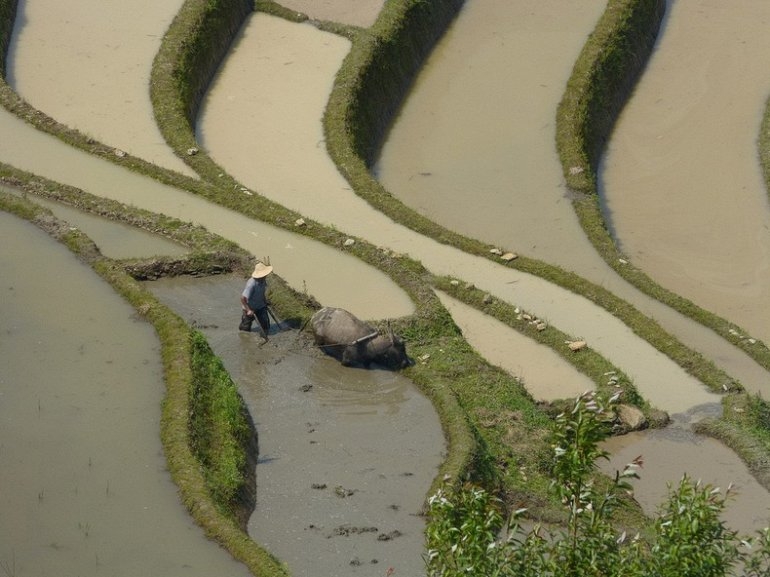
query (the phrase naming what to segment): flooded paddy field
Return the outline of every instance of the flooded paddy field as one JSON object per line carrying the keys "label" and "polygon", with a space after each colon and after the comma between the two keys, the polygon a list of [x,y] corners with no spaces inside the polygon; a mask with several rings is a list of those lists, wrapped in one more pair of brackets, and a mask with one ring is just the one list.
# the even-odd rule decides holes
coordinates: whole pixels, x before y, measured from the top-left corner
{"label": "flooded paddy field", "polygon": [[[516,13],[508,2],[479,1],[467,5],[419,78],[387,140],[376,173],[389,190],[428,216],[456,230],[572,270],[621,295],[760,392],[770,380],[743,354],[628,287],[600,260],[582,234],[571,211],[553,146],[554,108],[575,57],[605,5],[602,1],[573,13],[552,2],[521,3]],[[216,288],[169,287],[166,297],[189,319],[204,327],[208,340],[227,363],[256,419],[265,455],[256,475],[265,482],[249,533],[285,560],[296,575],[313,575],[320,557],[334,575],[384,574],[389,566],[420,570],[421,520],[416,514],[444,448],[440,428],[426,400],[408,383],[389,373],[352,373],[287,344],[292,333],[280,334],[262,349],[233,330],[239,282],[231,280]],[[702,405],[718,407],[718,397],[607,314],[566,291],[436,243],[389,220],[357,198],[325,153],[320,120],[335,73],[350,46],[346,38],[258,13],[249,19],[206,98],[197,128],[200,142],[231,174],[256,191],[327,225],[420,260],[431,272],[459,277],[502,299],[535,312],[589,343],[630,374],[646,399],[677,416]],[[0,141],[0,161],[121,201],[199,223],[259,256],[270,255],[280,274],[297,290],[304,286],[324,304],[342,305],[369,319],[410,314],[415,306],[385,275],[338,252],[209,204],[103,162],[92,162],[1,111],[0,127],[14,137]],[[116,147],[179,171],[187,171],[154,135],[153,117],[147,102],[137,110],[102,90],[83,92],[73,72],[55,80],[66,88],[61,99],[51,98],[50,46],[42,46],[53,26],[66,28],[69,46],[54,49],[69,68],[109,69],[131,40],[85,48],[76,41],[94,23],[86,10],[68,14],[65,24],[29,3],[20,2],[20,31],[11,52],[13,87],[40,109]],[[573,368],[553,358],[525,354],[514,339],[460,307],[447,303],[456,321],[479,352],[529,383],[536,398],[569,396],[588,383]],[[704,479],[734,479],[752,502],[770,504],[767,493],[746,477],[739,459],[708,442],[685,436],[686,449]],[[153,39],[143,53],[129,53],[130,85],[145,87],[154,43],[178,5],[154,2],[126,31]],[[314,17],[368,27],[383,3],[300,2],[287,1],[285,5]],[[746,295],[761,302],[761,274],[737,272],[733,281],[744,287],[731,292],[728,319]],[[522,63],[507,79],[514,84],[493,87],[460,78],[508,63]],[[648,453],[649,475],[679,477],[680,467],[653,466],[654,449],[644,435],[627,439]],[[366,533],[330,538],[327,533],[351,520],[353,527],[375,527],[383,534],[401,535],[381,543]],[[484,124],[483,112],[511,111],[513,128]],[[736,513],[730,522],[744,530],[762,523],[762,516]],[[682,268],[673,250],[654,267]],[[479,151],[480,143],[502,142],[514,148],[491,145],[502,157]],[[116,6],[104,9],[124,23],[131,19]],[[745,207],[764,219],[768,212],[759,202]],[[344,499],[332,493],[337,485],[355,492]],[[508,97],[483,107],[477,104],[500,93]],[[640,252],[632,252],[635,262],[647,270]],[[540,108],[523,112],[526,103],[535,101]],[[538,40],[559,50],[539,50]],[[761,254],[750,266],[763,269]],[[612,223],[623,243],[622,226]],[[662,37],[678,26],[669,22]],[[509,159],[528,158],[520,166]],[[105,113],[88,114],[96,106]]]}
{"label": "flooded paddy field", "polygon": [[184,508],[169,474],[160,440],[160,411],[164,388],[158,341],[151,327],[85,264],[35,226],[0,211],[0,234],[3,246],[15,249],[0,251],[2,279],[0,354],[0,483],[3,489],[0,499],[0,567],[9,575],[61,574],[134,576],[138,574],[190,575],[249,575],[247,569],[205,536]]}

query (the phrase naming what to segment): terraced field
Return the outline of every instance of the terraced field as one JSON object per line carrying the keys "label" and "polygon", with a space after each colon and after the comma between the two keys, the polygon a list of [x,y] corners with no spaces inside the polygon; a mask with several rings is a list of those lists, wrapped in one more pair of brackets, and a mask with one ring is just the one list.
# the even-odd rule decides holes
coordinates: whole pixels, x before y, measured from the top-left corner
{"label": "terraced field", "polygon": [[[584,64],[620,9],[655,2],[596,1],[571,13],[554,3],[475,2],[463,9],[429,59],[411,55],[398,65],[422,69],[396,120],[394,103],[403,90],[383,82],[382,104],[353,98],[367,76],[356,76],[398,18],[410,21],[412,2],[311,2],[257,2],[257,12],[246,11],[234,41],[211,42],[217,73],[189,103],[194,113],[186,119],[164,87],[177,63],[168,55],[182,53],[201,2],[149,2],[126,13],[126,2],[79,2],[76,10],[56,2],[0,2],[0,16],[15,16],[16,28],[0,44],[7,52],[0,118],[0,176],[6,184],[52,196],[65,184],[95,197],[200,225],[257,257],[268,255],[289,287],[373,320],[391,318],[411,336],[411,350],[419,364],[405,373],[437,404],[447,438],[447,458],[435,475],[462,476],[478,448],[466,446],[469,433],[445,405],[458,402],[473,434],[484,439],[498,467],[498,480],[512,500],[540,489],[526,445],[542,446],[539,434],[511,444],[510,431],[542,430],[549,420],[534,400],[555,401],[573,396],[586,383],[602,391],[621,389],[653,425],[666,413],[683,435],[701,470],[689,473],[725,484],[745,465],[729,449],[716,464],[702,438],[689,431],[695,421],[719,422],[723,407],[740,409],[746,392],[766,395],[769,385],[766,340],[767,196],[759,162],[743,163],[757,137],[768,87],[759,67],[738,76],[752,88],[720,91],[714,88],[748,53],[768,59],[760,23],[769,17],[762,3],[747,0],[730,12],[696,1],[667,14],[652,60],[609,144],[610,155],[599,177],[596,149],[577,156],[556,141],[571,121],[564,118]],[[705,195],[713,177],[698,182],[692,195],[675,195],[717,163],[705,152],[721,139],[696,136],[699,155],[684,163],[656,157],[660,143],[683,132],[680,123],[658,126],[660,98],[673,119],[690,114],[696,127],[720,112],[746,143],[736,159],[722,152],[720,174],[740,173],[735,183]],[[741,503],[769,504],[766,473],[732,429],[722,436],[741,453],[755,477],[743,476]],[[662,95],[660,87],[674,84],[664,74],[686,47],[692,73],[681,101]],[[670,187],[632,176],[627,159],[653,173],[660,164],[681,172]],[[496,129],[509,114],[520,120],[504,129],[502,139],[518,143],[513,152],[501,150],[480,126],[489,121]],[[768,523],[757,505],[739,510],[729,522],[745,531]],[[693,50],[685,33],[695,16],[719,25]],[[477,43],[480,34],[489,37],[490,70],[470,58],[463,42]],[[378,142],[351,129],[352,118],[376,131],[392,126],[380,157]],[[658,485],[680,474],[675,463],[644,471]],[[343,567],[309,559],[322,572],[362,571],[346,551]],[[408,557],[396,571],[420,567],[418,542],[402,547]],[[589,226],[604,207],[613,237]],[[496,73],[513,84],[490,89],[481,80]],[[653,125],[646,153],[634,127]],[[536,65],[504,68],[523,54]],[[728,197],[731,213],[722,225],[726,208],[715,200]],[[221,4],[223,10],[244,10],[236,1]],[[588,347],[573,352],[566,344],[580,341]],[[698,236],[713,242],[704,255]],[[643,199],[641,205],[623,205],[627,198]],[[750,450],[764,450],[760,434]],[[34,174],[54,181],[40,186]],[[490,97],[512,92],[502,103]],[[488,138],[471,139],[474,128]],[[751,98],[733,102],[735,92]],[[738,46],[728,52],[725,37]]]}

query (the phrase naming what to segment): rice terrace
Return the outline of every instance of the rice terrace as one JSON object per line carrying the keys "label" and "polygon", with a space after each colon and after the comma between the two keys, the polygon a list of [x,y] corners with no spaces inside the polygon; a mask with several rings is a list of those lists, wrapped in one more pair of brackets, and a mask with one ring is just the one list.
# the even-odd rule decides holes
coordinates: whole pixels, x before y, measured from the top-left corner
{"label": "rice terrace", "polygon": [[[770,149],[769,4],[760,0],[714,3],[707,0],[162,0],[0,0],[0,225],[3,298],[0,302],[0,572],[11,577],[37,574],[326,576],[575,575],[643,574],[766,575],[762,553],[770,551],[770,339]],[[307,323],[322,308],[347,310],[366,328],[350,343],[325,342],[327,352],[346,346],[342,364],[319,348]],[[271,329],[238,330],[241,290],[259,262],[266,263]],[[398,363],[371,366],[366,342],[398,344]],[[673,493],[679,508],[662,506]]]}

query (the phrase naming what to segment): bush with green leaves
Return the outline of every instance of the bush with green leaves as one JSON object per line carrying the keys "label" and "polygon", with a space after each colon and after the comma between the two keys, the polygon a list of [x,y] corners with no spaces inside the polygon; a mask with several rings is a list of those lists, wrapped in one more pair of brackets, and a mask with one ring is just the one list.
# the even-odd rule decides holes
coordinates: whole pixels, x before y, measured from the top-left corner
{"label": "bush with green leaves", "polygon": [[565,508],[566,524],[559,528],[545,528],[538,524],[525,529],[524,509],[513,512],[507,522],[501,501],[483,489],[468,485],[457,491],[442,489],[430,498],[425,560],[428,577],[650,577],[713,577],[742,574],[751,577],[770,576],[770,530],[766,529],[752,537],[742,536],[727,527],[721,516],[731,493],[731,486],[725,492],[684,476],[677,486],[670,486],[668,498],[652,521],[651,537],[644,539],[638,534],[631,538],[613,526],[612,513],[632,491],[631,479],[637,478],[641,460],[636,460],[614,475],[609,484],[598,482],[597,461],[609,457],[600,445],[609,433],[608,425],[617,396],[604,403],[592,392],[577,398],[571,411],[557,416],[553,436],[552,492]]}

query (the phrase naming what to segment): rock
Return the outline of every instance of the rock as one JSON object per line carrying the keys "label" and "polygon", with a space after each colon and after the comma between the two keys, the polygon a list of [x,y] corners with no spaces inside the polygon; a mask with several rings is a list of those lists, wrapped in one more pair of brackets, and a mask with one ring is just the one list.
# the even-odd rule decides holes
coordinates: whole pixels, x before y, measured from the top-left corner
{"label": "rock", "polygon": [[652,409],[649,413],[648,418],[648,426],[655,428],[661,428],[667,426],[671,421],[670,415],[666,412],[661,410],[656,409]]}
{"label": "rock", "polygon": [[297,226],[301,227],[306,225],[306,223],[304,219],[302,218],[297,218],[299,219],[295,220],[295,226]]}
{"label": "rock", "polygon": [[582,349],[587,346],[587,345],[586,341],[582,340],[578,340],[580,341],[569,341],[567,342],[568,346],[571,351],[578,351]]}
{"label": "rock", "polygon": [[492,254],[499,256],[503,255],[503,253],[501,249],[497,248],[492,248],[489,252]]}
{"label": "rock", "polygon": [[500,257],[502,261],[509,262],[518,258],[517,254],[511,252],[507,252]]}
{"label": "rock", "polygon": [[193,156],[199,153],[199,149],[195,147],[191,147],[186,150],[188,156]]}
{"label": "rock", "polygon": [[355,240],[351,238],[349,238],[344,241],[344,246],[348,247],[349,246],[353,246],[351,245],[355,244]]}
{"label": "rock", "polygon": [[493,302],[493,297],[488,293],[484,295],[483,299],[482,299],[484,304],[489,304]]}
{"label": "rock", "polygon": [[115,156],[122,158],[126,156],[126,152],[120,149],[115,149],[114,152]]}
{"label": "rock", "polygon": [[624,404],[619,404],[617,407],[617,415],[620,422],[626,429],[634,431],[644,429],[647,425],[647,420],[642,411],[636,407]]}

